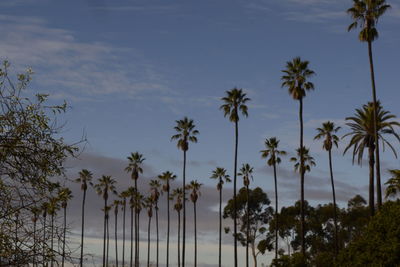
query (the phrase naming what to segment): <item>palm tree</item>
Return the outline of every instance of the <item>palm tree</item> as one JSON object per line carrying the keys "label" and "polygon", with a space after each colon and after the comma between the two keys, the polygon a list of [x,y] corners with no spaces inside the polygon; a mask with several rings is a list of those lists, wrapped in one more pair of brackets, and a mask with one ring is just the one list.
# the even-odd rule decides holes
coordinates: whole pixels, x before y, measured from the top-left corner
{"label": "palm tree", "polygon": [[[307,80],[316,73],[308,68],[309,61],[302,61],[300,57],[296,57],[291,61],[286,62],[286,69],[281,71],[285,74],[281,77],[282,83],[282,87],[287,87],[289,93],[293,99],[299,101],[299,110],[300,132],[300,148],[304,148],[303,139],[303,99],[306,95],[306,91],[309,91],[314,89],[313,83]],[[300,180],[301,204],[300,208],[301,212],[301,244],[302,254],[305,258],[305,237],[304,220],[305,220],[304,213],[304,172],[303,170],[304,166],[304,160],[301,153],[300,158]]]}
{"label": "palm tree", "polygon": [[188,190],[191,190],[190,198],[193,203],[194,207],[194,243],[194,266],[197,267],[197,221],[196,214],[197,216],[196,209],[196,204],[199,196],[201,195],[200,190],[202,184],[197,182],[197,180],[195,180],[190,182],[187,187]]}
{"label": "palm tree", "polygon": [[50,227],[51,231],[50,248],[51,257],[50,262],[51,267],[55,266],[54,265],[54,221],[58,210],[60,209],[59,204],[59,200],[58,196],[54,196],[50,198],[47,212],[50,216]]}
{"label": "palm tree", "polygon": [[[137,181],[139,177],[140,176],[138,175],[143,173],[142,164],[145,159],[142,154],[138,152],[134,152],[129,156],[127,158],[129,162],[128,166],[124,170],[130,173],[131,173],[131,177],[134,182],[134,187],[136,192],[138,192]],[[136,260],[138,256],[136,253],[138,250],[137,248],[139,244],[138,243],[138,239],[137,237],[139,229],[138,226],[139,222],[138,221],[138,215],[135,211],[135,266],[137,266],[136,264]],[[139,203],[134,204],[137,206],[138,204]]]}
{"label": "palm tree", "polygon": [[168,267],[169,265],[169,247],[170,227],[170,210],[169,206],[170,196],[170,181],[172,181],[176,179],[176,174],[175,176],[172,172],[166,171],[159,175],[158,178],[163,181],[163,185],[162,192],[166,192],[167,194],[167,240],[166,259],[166,266]]}
{"label": "palm tree", "polygon": [[378,117],[376,90],[374,68],[372,50],[372,42],[378,38],[378,32],[376,27],[379,19],[390,7],[385,0],[353,0],[353,6],[346,11],[354,21],[348,27],[348,31],[355,29],[359,26],[361,30],[358,36],[361,42],[367,42],[368,46],[368,53],[371,79],[373,102],[374,106],[373,111],[373,120],[374,124],[373,127],[374,138],[376,146],[375,148],[376,160],[377,196],[378,208],[380,209],[382,202],[381,190],[380,169],[379,147],[378,136],[378,122],[377,115]]}
{"label": "palm tree", "polygon": [[122,204],[120,200],[114,200],[113,204],[114,210],[115,222],[114,227],[115,225],[115,251],[116,263],[116,267],[118,267],[118,240],[117,236],[118,216],[119,205],[121,205]]}
{"label": "palm tree", "polygon": [[49,204],[49,202],[44,202],[43,204],[42,202],[41,208],[43,220],[43,236],[42,253],[42,257],[43,265],[47,266],[47,261],[46,244],[47,246],[46,239],[46,227],[47,215]]}
{"label": "palm tree", "polygon": [[238,266],[237,243],[237,216],[236,212],[237,208],[236,198],[237,190],[237,165],[238,143],[238,130],[239,114],[239,110],[246,118],[248,115],[248,108],[246,104],[251,98],[247,98],[245,93],[243,93],[242,89],[233,88],[232,90],[226,92],[226,96],[220,99],[225,103],[219,107],[224,111],[224,117],[229,117],[229,121],[233,122],[235,125],[235,144],[234,167],[234,219],[233,217],[234,223],[234,266],[236,267]]}
{"label": "palm tree", "polygon": [[37,240],[36,242],[37,236],[36,237],[37,226],[37,222],[39,217],[40,211],[41,211],[39,207],[35,206],[30,209],[31,213],[32,211],[33,218],[32,216],[33,228],[33,256],[32,263],[33,267],[37,266],[36,261],[36,246]]}
{"label": "palm tree", "polygon": [[63,208],[64,214],[63,236],[62,251],[62,267],[64,267],[65,258],[65,254],[66,234],[66,221],[67,215],[66,211],[68,203],[72,198],[72,191],[68,188],[64,188],[60,191],[59,196],[59,197],[61,201],[61,207]]}
{"label": "palm tree", "polygon": [[393,197],[400,193],[400,170],[398,169],[391,169],[393,170],[389,170],[389,171],[392,176],[385,184],[386,186],[387,184],[386,193],[386,198]]}
{"label": "palm tree", "polygon": [[155,203],[154,199],[151,194],[149,197],[145,198],[145,206],[147,209],[148,219],[149,217],[148,224],[148,228],[147,235],[148,233],[147,239],[148,237],[147,258],[147,267],[150,267],[150,242],[151,224],[151,219],[153,215],[153,208]]}
{"label": "palm tree", "polygon": [[150,185],[151,195],[152,198],[154,202],[154,205],[156,217],[156,266],[158,267],[159,263],[159,231],[158,214],[158,210],[159,210],[158,206],[158,202],[160,194],[161,185],[159,181],[157,180],[151,180],[149,184]]}
{"label": "palm tree", "polygon": [[130,196],[130,194],[128,190],[124,190],[126,191],[121,192],[119,198],[120,196],[120,205],[122,205],[123,215],[123,225],[122,229],[123,233],[123,238],[122,255],[122,266],[124,267],[125,265],[125,230],[126,212],[126,201]]}
{"label": "palm tree", "polygon": [[186,154],[189,148],[189,142],[197,143],[197,139],[196,135],[198,135],[200,131],[195,130],[195,126],[192,120],[185,117],[181,120],[177,120],[174,128],[177,133],[171,137],[171,141],[174,140],[178,140],[177,145],[178,149],[183,150],[183,186],[182,184],[183,192],[183,227],[182,250],[182,266],[185,267],[185,257],[186,223],[186,207],[185,209],[186,197]]}
{"label": "palm tree", "polygon": [[145,206],[144,201],[144,197],[140,192],[136,191],[135,198],[135,202],[134,200],[135,206],[135,211],[137,218],[137,234],[136,241],[137,247],[136,245],[135,262],[135,267],[139,267],[140,263],[139,256],[140,255],[139,253],[140,243],[139,245],[140,235],[139,227],[140,223],[140,214],[143,207]]}
{"label": "palm tree", "polygon": [[[361,165],[365,148],[368,148],[369,162],[369,199],[370,215],[374,216],[374,165],[375,161],[374,156],[375,147],[374,128],[374,104],[370,102],[364,105],[361,109],[356,109],[355,116],[346,118],[346,121],[350,121],[346,125],[350,127],[351,131],[342,137],[351,136],[351,139],[344,151],[344,155],[349,148],[353,147],[353,164],[357,155],[357,163]],[[383,145],[388,144],[397,159],[397,154],[393,147],[383,136],[383,134],[390,134],[400,141],[398,134],[394,130],[393,126],[400,126],[400,125],[397,121],[388,121],[397,117],[384,110],[378,100],[377,105],[377,122],[378,138],[382,140]]]}
{"label": "palm tree", "polygon": [[209,178],[214,179],[218,179],[217,189],[219,192],[219,267],[221,267],[221,247],[222,227],[222,192],[223,184],[231,182],[230,176],[226,174],[226,169],[225,169],[221,167],[217,167],[212,173],[211,177]]}
{"label": "palm tree", "polygon": [[275,259],[277,259],[278,255],[278,199],[277,176],[276,168],[276,164],[280,164],[281,160],[280,155],[284,156],[285,155],[287,154],[286,151],[280,150],[278,150],[278,146],[280,141],[275,137],[271,137],[273,138],[267,139],[265,141],[265,145],[266,149],[259,152],[262,152],[261,157],[267,159],[267,163],[269,166],[273,166],[274,175],[275,191]]}
{"label": "palm tree", "polygon": [[[130,235],[130,245],[131,243],[130,252],[130,267],[134,266],[133,265],[133,230],[134,232],[133,225],[133,221],[135,202],[135,196],[136,192],[135,188],[131,186],[127,190],[127,197],[128,195],[130,199],[129,201],[131,218],[130,221],[130,230],[131,228]],[[135,226],[135,230],[136,232],[136,228]],[[135,247],[135,251],[136,253],[136,249]],[[136,216],[135,217],[136,219]],[[136,242],[136,239],[135,240]]]}
{"label": "palm tree", "polygon": [[180,216],[183,205],[182,202],[183,202],[182,197],[183,199],[183,189],[181,188],[177,188],[175,189],[174,189],[171,195],[171,199],[175,199],[176,201],[174,205],[174,209],[177,211],[178,217],[178,267],[182,266],[181,265],[180,246],[180,232],[181,222],[181,218]]}
{"label": "palm tree", "polygon": [[106,264],[106,241],[107,235],[106,237],[107,229],[108,208],[108,204],[107,202],[109,197],[109,193],[113,193],[116,194],[115,187],[115,185],[116,181],[109,176],[107,176],[103,175],[102,177],[98,179],[98,184],[94,185],[94,187],[96,191],[96,193],[102,197],[104,201],[104,209],[103,207],[104,215],[104,226],[103,247],[103,267],[107,264],[108,266],[108,261]]}
{"label": "palm tree", "polygon": [[338,253],[338,230],[337,225],[336,200],[334,182],[333,174],[332,159],[331,151],[334,144],[337,148],[339,139],[336,134],[341,127],[336,127],[333,122],[328,121],[323,123],[321,128],[316,129],[318,133],[314,138],[314,140],[323,138],[323,149],[328,151],[329,161],[329,165],[331,182],[333,199],[333,204],[334,208],[333,210],[334,214],[335,238],[335,258]]}
{"label": "palm tree", "polygon": [[238,174],[239,176],[243,176],[243,183],[246,189],[246,204],[247,208],[246,213],[246,223],[247,227],[246,232],[246,266],[248,267],[249,265],[249,257],[248,244],[250,239],[249,237],[250,229],[249,212],[250,214],[249,203],[249,190],[250,178],[253,179],[252,172],[253,174],[253,167],[252,167],[247,163],[248,164],[243,164],[241,169],[240,169]]}
{"label": "palm tree", "polygon": [[92,174],[89,170],[84,169],[83,170],[79,172],[79,178],[78,178],[74,181],[77,182],[81,184],[81,189],[83,192],[82,208],[81,229],[81,244],[80,263],[80,267],[84,266],[83,265],[83,255],[84,235],[84,225],[85,211],[85,207],[86,193],[88,185],[93,185],[91,181],[92,179]]}
{"label": "palm tree", "polygon": [[106,266],[108,267],[109,257],[109,214],[112,207],[113,206],[109,205],[105,208],[106,218]]}

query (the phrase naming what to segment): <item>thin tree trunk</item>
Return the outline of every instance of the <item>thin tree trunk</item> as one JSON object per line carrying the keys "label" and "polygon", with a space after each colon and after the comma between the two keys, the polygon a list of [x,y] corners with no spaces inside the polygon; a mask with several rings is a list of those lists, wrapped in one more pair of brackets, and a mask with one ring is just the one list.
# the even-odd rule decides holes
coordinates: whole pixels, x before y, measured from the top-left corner
{"label": "thin tree trunk", "polygon": [[[138,267],[138,263],[137,259],[138,255],[137,256],[138,252],[138,214],[136,210],[138,206],[137,198],[135,195],[135,267]],[[134,182],[135,194],[138,194],[137,187],[137,180],[136,178]]]}
{"label": "thin tree trunk", "polygon": [[373,216],[375,212],[374,201],[374,159],[374,147],[369,147],[369,190],[369,205],[371,218]]}
{"label": "thin tree trunk", "polygon": [[140,237],[140,233],[139,229],[140,223],[140,212],[138,212],[137,215],[137,244],[137,257],[135,263],[136,261],[136,267],[139,267],[139,262],[140,258],[139,256],[140,250],[139,252],[140,248],[140,242],[139,244]]}
{"label": "thin tree trunk", "polygon": [[107,266],[106,265],[105,259],[106,249],[106,219],[107,221],[106,217],[106,213],[107,201],[105,198],[104,203],[104,220],[103,233],[104,231],[103,240],[103,267]]}
{"label": "thin tree trunk", "polygon": [[107,210],[106,226],[107,230],[107,237],[106,252],[106,266],[108,267],[109,257],[109,215]]}
{"label": "thin tree trunk", "polygon": [[238,144],[238,123],[239,122],[235,121],[235,148],[234,167],[234,267],[238,267],[238,263],[237,246],[237,201],[236,197],[237,193],[237,164]]}
{"label": "thin tree trunk", "polygon": [[50,243],[51,241],[51,247],[50,251],[51,255],[51,267],[55,266],[54,265],[54,250],[53,252],[54,244],[54,214],[52,214],[51,217],[51,238]]}
{"label": "thin tree trunk", "polygon": [[82,213],[81,230],[81,244],[80,261],[80,267],[83,267],[83,254],[84,236],[84,228],[85,208],[86,190],[84,190],[83,194],[82,209]]}
{"label": "thin tree trunk", "polygon": [[182,266],[181,265],[180,249],[180,229],[181,223],[180,216],[180,212],[178,212],[178,267]]}
{"label": "thin tree trunk", "polygon": [[[276,166],[276,162],[274,162],[273,167],[274,174],[275,190],[275,259],[277,259],[278,255],[278,216],[278,196],[277,181]],[[273,156],[275,161],[275,153]]]}
{"label": "thin tree trunk", "polygon": [[169,181],[167,181],[167,239],[166,262],[166,266],[168,267],[169,265],[169,246],[170,228],[170,207],[169,202],[170,204],[169,198],[170,200],[170,194]]}
{"label": "thin tree trunk", "polygon": [[[33,261],[33,267],[37,266],[36,265],[36,231],[37,219],[36,215],[34,215],[33,234],[33,258],[32,263]],[[1,257],[0,259],[1,261]]]}
{"label": "thin tree trunk", "polygon": [[196,202],[194,202],[194,243],[195,241],[194,248],[195,251],[194,256],[194,267],[197,267],[197,224],[196,207]]}
{"label": "thin tree trunk", "polygon": [[44,267],[47,259],[46,258],[46,221],[47,219],[45,214],[43,217],[43,238],[42,255],[43,265]]}
{"label": "thin tree trunk", "polygon": [[301,97],[299,101],[300,103],[299,111],[300,129],[300,170],[301,200],[300,204],[301,220],[301,248],[302,256],[305,257],[305,225],[304,204],[304,165],[303,144],[303,102]]}
{"label": "thin tree trunk", "polygon": [[158,203],[156,203],[156,241],[157,239],[156,248],[156,266],[158,267],[159,265],[159,232],[158,215]]}
{"label": "thin tree trunk", "polygon": [[183,171],[183,227],[182,246],[182,267],[185,267],[185,252],[186,234],[186,150],[184,150],[184,154]]}
{"label": "thin tree trunk", "polygon": [[65,251],[66,235],[66,215],[67,217],[66,212],[66,205],[64,208],[64,222],[63,235],[63,239],[62,256],[62,267],[64,267],[65,257]]}
{"label": "thin tree trunk", "polygon": [[118,214],[119,213],[115,212],[115,251],[116,263],[116,267],[118,267],[118,239],[117,234],[118,222],[117,224],[118,220]]}
{"label": "thin tree trunk", "polygon": [[[219,265],[217,266],[221,267],[221,251],[222,247],[221,247],[222,229],[222,186],[219,191]],[[220,184],[222,184],[222,181],[220,177]]]}
{"label": "thin tree trunk", "polygon": [[335,258],[337,257],[338,251],[338,235],[337,220],[336,203],[336,199],[333,174],[332,160],[331,153],[331,149],[328,150],[329,156],[329,164],[331,180],[332,190],[333,197],[334,215],[334,222],[335,230],[334,228],[335,236]]}
{"label": "thin tree trunk", "polygon": [[134,232],[133,227],[133,208],[131,205],[131,233],[130,238],[131,244],[130,261],[130,267],[133,267],[133,230]]}
{"label": "thin tree trunk", "polygon": [[147,256],[147,267],[150,267],[150,236],[151,222],[151,218],[149,215],[148,230],[148,237],[147,235],[148,240],[146,241],[148,241]]}
{"label": "thin tree trunk", "polygon": [[124,199],[123,214],[123,239],[122,256],[122,266],[125,267],[125,228],[126,212],[126,199]]}
{"label": "thin tree trunk", "polygon": [[382,203],[381,185],[380,166],[379,144],[377,123],[377,103],[376,90],[375,81],[374,68],[372,50],[372,42],[368,40],[368,49],[370,68],[371,77],[372,89],[373,101],[374,105],[373,109],[374,121],[374,136],[375,144],[376,166],[376,182],[377,198],[378,210],[380,210]]}
{"label": "thin tree trunk", "polygon": [[246,267],[249,267],[249,234],[250,230],[249,219],[249,188],[247,183],[246,188],[246,225],[247,223],[246,228]]}
{"label": "thin tree trunk", "polygon": [[254,265],[254,267],[257,267],[257,255],[255,251],[255,245],[253,241],[252,244],[252,253]]}

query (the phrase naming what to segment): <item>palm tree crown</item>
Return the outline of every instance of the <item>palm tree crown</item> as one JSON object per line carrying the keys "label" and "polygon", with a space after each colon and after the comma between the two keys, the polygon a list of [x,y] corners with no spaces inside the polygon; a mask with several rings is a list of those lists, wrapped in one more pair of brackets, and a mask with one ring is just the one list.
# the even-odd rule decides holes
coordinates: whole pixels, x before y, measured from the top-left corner
{"label": "palm tree crown", "polygon": [[200,189],[202,185],[200,182],[199,184],[197,180],[193,180],[195,181],[191,181],[190,184],[187,185],[187,189],[192,191],[190,195],[191,201],[194,203],[196,203],[199,196],[201,195],[200,190]]}
{"label": "palm tree crown", "polygon": [[297,150],[296,148],[297,157],[292,157],[290,160],[290,161],[295,162],[294,169],[295,167],[295,171],[300,171],[300,159],[301,155],[303,156],[304,164],[304,172],[309,172],[311,171],[311,167],[316,165],[316,164],[313,157],[310,155],[309,154],[309,149],[303,146],[302,149],[298,148]]}
{"label": "palm tree crown", "polygon": [[145,159],[142,154],[138,153],[140,152],[135,152],[128,156],[127,158],[129,162],[128,166],[124,169],[126,170],[124,171],[131,172],[131,177],[133,180],[137,180],[139,176],[139,174],[143,173],[143,170],[141,166],[143,162]]}
{"label": "palm tree crown", "polygon": [[177,124],[174,128],[178,133],[176,134],[171,137],[171,141],[174,140],[178,140],[177,145],[177,147],[183,151],[187,151],[189,147],[188,141],[189,142],[197,143],[197,139],[196,135],[198,135],[199,131],[195,129],[195,124],[194,124],[192,119],[187,119],[189,118],[185,117],[181,120],[177,120],[176,123]]}
{"label": "palm tree crown", "polygon": [[220,99],[225,103],[219,107],[224,111],[224,115],[225,117],[229,116],[229,120],[232,122],[238,122],[239,120],[239,116],[238,111],[240,110],[243,115],[247,117],[248,115],[248,108],[245,103],[251,99],[246,97],[246,93],[243,93],[242,89],[233,88],[232,90],[226,92],[227,95]]}
{"label": "palm tree crown", "polygon": [[245,164],[243,164],[241,169],[240,169],[238,174],[239,176],[243,176],[243,181],[245,186],[248,186],[250,182],[250,177],[253,181],[253,177],[252,175],[253,171],[253,167],[252,167],[247,163]]}
{"label": "palm tree crown", "polygon": [[263,153],[261,155],[262,158],[267,158],[267,163],[269,166],[273,166],[275,164],[279,164],[281,161],[281,157],[280,159],[279,154],[283,156],[287,154],[286,151],[280,150],[278,150],[278,146],[280,141],[275,137],[271,137],[270,139],[266,139],[265,141],[265,145],[266,149],[259,152]]}
{"label": "palm tree crown", "polygon": [[93,185],[91,181],[92,181],[92,173],[86,169],[84,169],[79,172],[79,177],[74,181],[81,184],[81,190],[86,191],[87,189],[88,184],[91,185]]}
{"label": "palm tree crown", "polygon": [[363,42],[373,41],[378,38],[378,32],[376,27],[379,17],[383,15],[391,6],[387,4],[385,0],[353,0],[353,6],[346,11],[352,17],[353,21],[348,27],[348,31],[355,29],[360,26],[361,30],[359,34],[359,40]]}
{"label": "palm tree crown", "polygon": [[337,135],[335,135],[340,129],[342,127],[336,127],[334,123],[329,121],[323,123],[321,128],[316,129],[318,133],[314,138],[314,140],[318,140],[322,138],[324,138],[323,145],[323,149],[327,150],[327,151],[331,150],[334,144],[337,148],[339,139]]}
{"label": "palm tree crown", "polygon": [[109,176],[107,176],[103,175],[102,177],[98,179],[98,185],[97,183],[94,187],[98,195],[101,195],[103,199],[107,200],[109,196],[109,192],[116,194],[118,194],[117,193],[115,189],[115,185],[116,181]]}
{"label": "palm tree crown", "polygon": [[167,192],[169,189],[170,187],[169,182],[175,180],[177,176],[171,172],[169,171],[165,171],[167,172],[164,172],[160,175],[157,177],[164,183],[163,188],[162,188],[164,192]]}
{"label": "palm tree crown", "polygon": [[226,169],[221,167],[217,167],[212,173],[211,177],[209,178],[214,179],[218,179],[219,181],[217,185],[217,187],[218,191],[222,190],[223,184],[231,182],[230,176],[227,174],[226,173]]}
{"label": "palm tree crown", "polygon": [[306,91],[313,90],[315,85],[311,82],[307,81],[307,79],[316,73],[308,68],[309,61],[302,61],[300,57],[296,57],[291,61],[286,62],[286,69],[281,71],[286,74],[281,78],[282,82],[282,87],[287,87],[290,95],[296,100],[300,100],[306,96]]}

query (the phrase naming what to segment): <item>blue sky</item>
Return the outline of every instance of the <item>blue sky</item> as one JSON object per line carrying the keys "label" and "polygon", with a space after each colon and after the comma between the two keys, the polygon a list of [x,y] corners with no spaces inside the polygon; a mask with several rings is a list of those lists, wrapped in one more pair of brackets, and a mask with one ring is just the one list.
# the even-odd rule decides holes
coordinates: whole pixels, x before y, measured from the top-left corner
{"label": "blue sky", "polygon": [[[317,162],[317,166],[306,178],[306,198],[315,204],[330,202],[330,196],[326,154],[321,149],[321,144],[312,141],[316,129],[323,121],[332,120],[343,127],[345,117],[353,115],[354,110],[371,99],[369,73],[366,45],[358,42],[356,32],[346,32],[350,19],[345,11],[352,3],[347,0],[241,0],[165,1],[79,0],[61,1],[39,0],[2,0],[0,18],[1,28],[0,57],[11,61],[16,72],[32,66],[35,73],[31,91],[50,93],[52,102],[67,101],[71,107],[63,118],[66,123],[63,134],[70,143],[78,140],[84,132],[89,141],[81,160],[69,162],[69,174],[72,178],[81,167],[91,168],[97,175],[110,174],[124,181],[128,176],[116,167],[133,151],[140,151],[146,158],[146,179],[167,170],[181,174],[181,153],[170,140],[176,120],[186,116],[193,118],[200,133],[198,144],[191,145],[189,153],[188,177],[199,180],[207,186],[205,190],[213,191],[214,183],[208,177],[216,166],[226,167],[232,175],[234,134],[233,127],[218,109],[225,91],[235,87],[243,88],[252,100],[249,104],[249,118],[240,121],[239,163],[248,162],[256,168],[254,185],[261,186],[273,197],[271,173],[259,155],[266,137],[277,136],[281,141],[281,147],[291,154],[298,145],[298,105],[280,85],[281,72],[286,62],[297,56],[310,61],[310,66],[317,74],[312,80],[316,89],[307,96],[304,102],[305,140]],[[380,38],[374,43],[374,50],[378,96],[386,109],[398,115],[398,82],[400,2],[389,1],[393,8],[379,21]],[[367,167],[352,166],[349,156],[342,157],[343,147],[343,143],[334,155],[338,195],[342,207],[349,198],[358,193],[366,196]],[[292,173],[292,164],[286,158],[280,168],[281,205],[289,205],[298,198],[298,177]],[[398,161],[387,151],[383,157],[382,170],[384,181],[388,178],[387,168],[398,168]],[[212,201],[204,205],[204,213],[213,205]],[[208,228],[203,236],[214,233]],[[348,132],[344,126],[340,134]]]}

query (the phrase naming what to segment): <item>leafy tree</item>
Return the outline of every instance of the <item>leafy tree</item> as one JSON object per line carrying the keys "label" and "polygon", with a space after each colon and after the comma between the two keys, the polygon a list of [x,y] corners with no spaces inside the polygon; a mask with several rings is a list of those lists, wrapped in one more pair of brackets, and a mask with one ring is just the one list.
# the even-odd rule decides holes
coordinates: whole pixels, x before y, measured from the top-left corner
{"label": "leafy tree", "polygon": [[346,11],[354,21],[348,27],[348,31],[360,27],[361,30],[358,36],[361,42],[367,42],[368,46],[368,53],[371,79],[373,102],[373,136],[375,145],[377,189],[378,208],[380,208],[382,204],[381,190],[380,169],[379,146],[378,137],[379,139],[379,133],[378,106],[379,106],[376,95],[376,89],[374,67],[372,49],[372,42],[378,38],[378,31],[376,27],[379,19],[390,7],[385,0],[353,0],[353,6]]}
{"label": "leafy tree", "polygon": [[[302,61],[300,57],[296,57],[291,61],[286,62],[286,69],[281,71],[285,74],[281,77],[282,83],[282,87],[288,88],[289,93],[293,99],[299,101],[299,110],[300,132],[300,148],[304,148],[303,139],[303,99],[306,95],[306,92],[314,89],[314,84],[308,80],[312,76],[316,73],[308,68],[309,61]],[[304,201],[304,159],[301,153],[300,158],[300,172],[301,200],[302,205],[301,208],[301,223],[302,251],[303,257],[305,256],[304,239],[305,234],[304,225],[304,211],[303,207]]]}
{"label": "leafy tree", "polygon": [[400,170],[396,169],[391,169],[393,170],[389,170],[389,171],[392,176],[385,184],[387,185],[386,192],[386,198],[394,197],[398,194],[400,193]]}
{"label": "leafy tree", "polygon": [[183,183],[182,187],[183,191],[183,226],[182,249],[182,266],[185,267],[185,258],[186,224],[186,204],[185,206],[186,200],[186,154],[189,148],[189,141],[197,144],[197,139],[196,135],[198,135],[199,131],[195,129],[195,125],[191,119],[185,117],[181,120],[177,120],[174,128],[177,133],[171,137],[171,141],[174,140],[178,140],[177,145],[178,149],[183,150]]}
{"label": "leafy tree", "polygon": [[[375,144],[374,131],[374,114],[373,103],[370,102],[359,109],[356,109],[355,116],[346,118],[346,125],[350,127],[351,131],[342,137],[352,136],[344,151],[345,154],[352,146],[353,164],[357,156],[357,163],[361,166],[364,152],[365,149],[368,149],[369,165],[369,204],[371,217],[374,213],[374,207],[375,203],[374,196],[374,166],[375,162],[374,153],[376,142]],[[397,121],[393,120],[397,117],[388,111],[384,110],[378,100],[377,115],[377,120],[378,122],[377,127],[379,139],[391,149],[397,159],[397,154],[391,143],[383,136],[385,134],[394,136],[400,142],[400,136],[395,132],[394,127],[400,125]]]}
{"label": "leafy tree", "polygon": [[275,259],[277,259],[278,255],[278,199],[278,194],[277,179],[276,164],[280,164],[281,160],[280,155],[284,156],[285,155],[287,154],[286,151],[280,150],[278,150],[278,146],[280,141],[275,137],[271,137],[273,138],[267,139],[265,141],[265,145],[266,149],[259,151],[262,153],[260,157],[268,159],[267,160],[267,165],[272,166],[273,166],[274,175],[275,191],[275,216],[274,220],[276,225],[275,226]]}
{"label": "leafy tree", "polygon": [[[234,200],[230,199],[224,209],[224,218],[233,218],[236,212],[236,216],[239,220],[240,231],[236,237],[244,247],[248,242],[251,248],[254,264],[254,266],[257,266],[257,256],[273,249],[272,241],[274,237],[268,233],[266,226],[272,219],[273,211],[266,193],[259,187],[249,191],[249,209],[247,209],[247,199],[246,188],[244,187],[239,190],[236,201],[237,205],[237,209],[234,208]],[[250,224],[250,233],[247,240],[247,225]],[[247,223],[247,213],[249,213],[249,223]],[[226,232],[230,232],[230,228],[225,228]]]}
{"label": "leafy tree", "polygon": [[[234,123],[235,127],[235,143],[234,166],[234,186],[234,208],[236,211],[236,206],[237,182],[237,166],[238,144],[238,139],[239,135],[238,131],[239,115],[239,110],[246,118],[248,115],[248,108],[245,104],[251,99],[246,97],[246,93],[243,92],[242,89],[234,88],[229,91],[226,91],[226,96],[220,99],[225,103],[219,107],[224,113],[224,117],[229,117],[229,121]],[[233,216],[234,226],[234,267],[238,267],[237,242],[237,223],[236,212],[234,212],[234,218]]]}
{"label": "leafy tree", "polygon": [[231,180],[228,174],[226,174],[226,169],[225,169],[221,167],[217,167],[212,173],[211,177],[209,178],[213,179],[217,179],[218,180],[217,189],[219,192],[219,258],[218,263],[219,261],[219,267],[221,267],[221,253],[222,223],[222,194],[223,184],[231,182]]}

